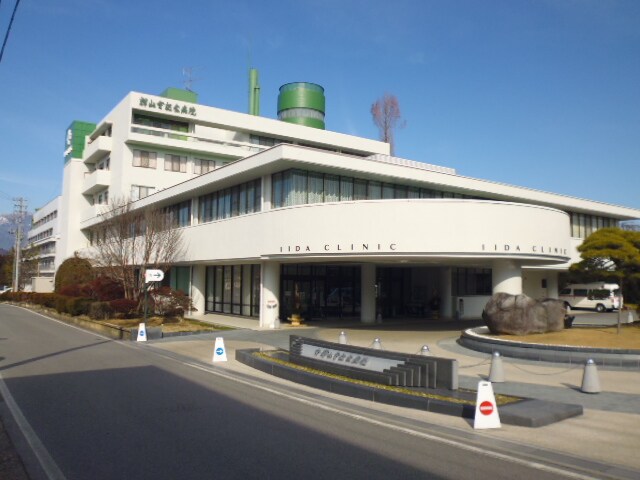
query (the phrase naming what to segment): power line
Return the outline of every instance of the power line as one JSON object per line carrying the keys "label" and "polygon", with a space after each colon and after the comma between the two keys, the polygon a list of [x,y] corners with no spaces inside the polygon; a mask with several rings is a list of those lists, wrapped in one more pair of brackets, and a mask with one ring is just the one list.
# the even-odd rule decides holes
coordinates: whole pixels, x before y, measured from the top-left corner
{"label": "power line", "polygon": [[0,63],[1,63],[4,52],[9,36],[12,26],[17,9],[20,3],[20,0],[16,0],[9,24],[5,36],[2,47],[0,51]]}

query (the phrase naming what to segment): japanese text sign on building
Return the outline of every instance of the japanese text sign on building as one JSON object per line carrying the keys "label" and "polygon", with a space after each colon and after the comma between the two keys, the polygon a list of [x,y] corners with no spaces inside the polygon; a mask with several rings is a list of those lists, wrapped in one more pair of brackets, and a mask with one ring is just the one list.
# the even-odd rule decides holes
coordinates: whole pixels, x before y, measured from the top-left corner
{"label": "japanese text sign on building", "polygon": [[139,98],[139,106],[156,109],[161,111],[184,114],[196,116],[197,112],[195,107],[168,101],[162,100],[158,101],[144,97]]}

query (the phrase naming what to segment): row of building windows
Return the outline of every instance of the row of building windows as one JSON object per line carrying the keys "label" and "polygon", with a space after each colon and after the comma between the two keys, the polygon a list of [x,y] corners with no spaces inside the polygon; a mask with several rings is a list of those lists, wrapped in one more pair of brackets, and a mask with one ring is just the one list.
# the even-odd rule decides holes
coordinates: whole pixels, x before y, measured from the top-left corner
{"label": "row of building windows", "polygon": [[586,238],[594,232],[602,228],[613,227],[617,227],[618,223],[615,219],[581,213],[569,212],[571,220],[571,236],[577,238]]}
{"label": "row of building windows", "polygon": [[277,173],[272,176],[272,206],[276,208],[305,204],[345,201],[360,200],[423,198],[478,198],[457,193],[382,182],[295,169]]}
{"label": "row of building windows", "polygon": [[131,185],[130,196],[131,201],[135,201],[146,197],[150,195],[155,192],[155,188],[150,186]]}
{"label": "row of building windows", "polygon": [[[141,125],[168,130],[187,133],[189,132],[189,123],[187,122],[174,120],[170,119],[135,113],[134,112],[132,120],[134,124]],[[148,134],[161,136],[164,135],[160,132],[149,131]]]}
{"label": "row of building windows", "polygon": [[39,241],[52,236],[53,234],[53,229],[51,228],[46,230],[39,233],[38,234],[28,238],[28,242],[31,243]]}
{"label": "row of building windows", "polygon": [[[188,169],[188,161],[187,156],[178,155],[166,153],[162,154],[163,160],[164,170],[174,172],[187,173]],[[137,167],[155,169],[157,168],[158,152],[134,149],[133,154],[133,166]],[[192,169],[193,173],[198,175],[206,173],[220,167],[228,162],[220,160],[194,159]]]}
{"label": "row of building windows", "polygon": [[198,219],[199,223],[204,223],[243,215],[261,211],[261,178],[232,187],[218,191],[199,197],[199,202]]}
{"label": "row of building windows", "polygon": [[38,268],[41,270],[45,270],[47,271],[56,269],[55,268],[55,259],[53,258],[48,258],[46,259],[42,259],[38,261]]}
{"label": "row of building windows", "polygon": [[34,229],[51,221],[57,218],[57,210],[53,211],[37,221],[32,223],[32,227],[30,228]]}
{"label": "row of building windows", "polygon": [[35,252],[39,255],[43,255],[54,254],[56,250],[56,243],[55,241],[51,241],[43,244],[37,247],[37,252]]}
{"label": "row of building windows", "polygon": [[191,222],[191,200],[188,200],[172,205],[163,209],[164,212],[167,217],[168,225],[173,228],[190,226]]}
{"label": "row of building windows", "polygon": [[210,266],[206,267],[206,300],[205,311],[214,312],[250,316],[259,316],[260,290],[260,265],[240,265]]}
{"label": "row of building windows", "polygon": [[483,295],[492,295],[492,270],[479,268],[466,268],[452,268],[452,296]]}

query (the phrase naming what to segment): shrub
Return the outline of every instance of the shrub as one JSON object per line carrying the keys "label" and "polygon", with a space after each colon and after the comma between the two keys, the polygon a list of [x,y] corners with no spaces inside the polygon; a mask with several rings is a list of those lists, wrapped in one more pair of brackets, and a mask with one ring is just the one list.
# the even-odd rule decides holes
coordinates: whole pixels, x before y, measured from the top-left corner
{"label": "shrub", "polygon": [[67,300],[71,297],[67,297],[62,295],[56,295],[54,299],[54,309],[60,313],[69,313],[67,309]]}
{"label": "shrub", "polygon": [[122,298],[120,299],[112,300],[108,302],[111,308],[113,313],[124,318],[131,318],[135,313],[137,309],[138,303],[137,301]]}
{"label": "shrub", "polygon": [[88,260],[76,256],[67,259],[61,264],[56,273],[55,280],[55,292],[60,293],[61,288],[66,286],[81,285],[90,282],[93,278],[92,266]]}
{"label": "shrub", "polygon": [[151,296],[153,300],[154,312],[159,315],[166,316],[183,316],[185,311],[191,307],[191,299],[180,290],[172,290],[168,287],[165,286],[151,292]]}
{"label": "shrub", "polygon": [[73,316],[83,315],[87,315],[89,313],[89,309],[93,299],[72,297],[66,300],[66,307],[67,313]]}
{"label": "shrub", "polygon": [[49,308],[56,308],[56,302],[59,294],[53,293],[42,294],[42,305]]}
{"label": "shrub", "polygon": [[83,296],[82,293],[82,286],[80,285],[74,284],[72,285],[65,285],[61,287],[57,293],[67,296],[72,297],[79,297]]}
{"label": "shrub", "polygon": [[104,320],[109,319],[113,315],[113,311],[109,303],[110,302],[94,302],[90,304],[89,311],[89,317],[96,320]]}
{"label": "shrub", "polygon": [[124,291],[122,285],[113,280],[103,276],[99,276],[88,283],[85,287],[87,291],[87,295],[100,301],[109,301],[124,298]]}

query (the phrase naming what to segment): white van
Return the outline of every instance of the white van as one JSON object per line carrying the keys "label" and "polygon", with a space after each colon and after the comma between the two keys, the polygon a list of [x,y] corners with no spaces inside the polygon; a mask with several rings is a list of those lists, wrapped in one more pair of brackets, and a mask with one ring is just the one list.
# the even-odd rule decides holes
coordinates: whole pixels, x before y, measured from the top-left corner
{"label": "white van", "polygon": [[593,309],[599,312],[609,311],[620,308],[623,304],[623,299],[618,284],[614,284],[601,282],[595,282],[583,284],[573,284],[569,285],[560,291],[558,299],[563,300],[567,309]]}

